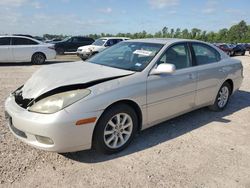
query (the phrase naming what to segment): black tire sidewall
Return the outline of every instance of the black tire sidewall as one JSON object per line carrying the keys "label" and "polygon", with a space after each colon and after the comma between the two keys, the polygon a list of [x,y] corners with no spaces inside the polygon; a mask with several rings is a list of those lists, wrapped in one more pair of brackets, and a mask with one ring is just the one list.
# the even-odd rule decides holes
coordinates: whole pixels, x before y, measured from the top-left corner
{"label": "black tire sidewall", "polygon": [[[118,104],[120,105],[115,105],[105,111],[101,117],[99,119],[96,125],[96,126],[93,137],[93,145],[95,149],[99,152],[106,154],[111,154],[116,153],[126,148],[131,142],[134,137],[137,130],[138,124],[138,118],[134,110],[129,106],[125,104]],[[105,144],[104,139],[104,130],[108,121],[114,116],[119,113],[127,113],[132,118],[133,124],[133,128],[131,136],[125,144],[119,148],[114,149],[110,148]]]}
{"label": "black tire sidewall", "polygon": [[[214,103],[210,108],[211,109],[217,111],[221,111],[225,109],[228,104],[230,96],[230,95],[232,91],[231,91],[232,89],[229,83],[227,82],[225,82],[220,88],[218,92]],[[229,92],[229,94],[228,99],[226,103],[222,108],[218,106],[218,99],[220,94],[219,94],[222,88],[226,86],[228,88]]]}
{"label": "black tire sidewall", "polygon": [[[32,58],[32,63],[38,65],[45,63],[46,59],[45,55],[44,55],[41,53],[37,53],[33,55]],[[43,56],[44,60],[43,58],[43,61],[38,63],[36,60],[36,59],[38,55],[41,56]]]}

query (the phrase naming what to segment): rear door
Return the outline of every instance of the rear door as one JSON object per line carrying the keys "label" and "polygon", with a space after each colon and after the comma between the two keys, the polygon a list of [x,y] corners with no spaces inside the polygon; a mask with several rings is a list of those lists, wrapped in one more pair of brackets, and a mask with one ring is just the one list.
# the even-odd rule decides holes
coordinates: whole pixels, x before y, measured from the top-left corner
{"label": "rear door", "polygon": [[16,61],[30,61],[32,56],[38,47],[38,43],[35,41],[31,40],[27,38],[17,37],[13,37],[12,40],[12,46],[13,60]]}
{"label": "rear door", "polygon": [[203,106],[207,104],[211,104],[215,98],[216,96],[221,83],[221,80],[225,79],[226,75],[225,64],[222,62],[220,62],[220,55],[215,49],[210,46],[203,43],[199,43],[194,42],[196,43],[192,43],[192,50],[195,62],[195,68],[197,72],[198,76],[197,85],[197,90],[195,102],[196,106]]}
{"label": "rear door", "polygon": [[12,52],[10,47],[11,39],[10,37],[1,37],[0,40],[0,62],[9,62],[13,60]]}

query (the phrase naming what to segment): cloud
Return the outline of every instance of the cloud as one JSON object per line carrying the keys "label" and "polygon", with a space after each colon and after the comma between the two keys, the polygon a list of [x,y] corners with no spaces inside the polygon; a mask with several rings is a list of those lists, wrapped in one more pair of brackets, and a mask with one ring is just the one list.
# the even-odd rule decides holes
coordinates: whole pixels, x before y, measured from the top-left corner
{"label": "cloud", "polygon": [[206,14],[211,14],[217,11],[215,10],[217,9],[210,7],[212,8],[206,8],[201,11]]}
{"label": "cloud", "polygon": [[98,12],[102,13],[107,14],[111,13],[113,11],[112,8],[108,7],[106,8],[98,9]]}
{"label": "cloud", "polygon": [[202,9],[202,13],[207,14],[212,14],[216,12],[218,5],[218,1],[210,0],[211,1],[207,1],[205,5],[205,7],[206,8]]}
{"label": "cloud", "polygon": [[16,7],[24,5],[26,3],[27,3],[28,0],[1,0],[0,3],[0,5],[7,6],[12,6]]}
{"label": "cloud", "polygon": [[9,7],[19,7],[27,5],[34,7],[32,8],[40,9],[42,6],[40,2],[33,0],[0,0],[0,6]]}
{"label": "cloud", "polygon": [[148,1],[151,7],[157,9],[161,9],[165,7],[171,6],[175,6],[179,5],[179,0],[150,0]]}

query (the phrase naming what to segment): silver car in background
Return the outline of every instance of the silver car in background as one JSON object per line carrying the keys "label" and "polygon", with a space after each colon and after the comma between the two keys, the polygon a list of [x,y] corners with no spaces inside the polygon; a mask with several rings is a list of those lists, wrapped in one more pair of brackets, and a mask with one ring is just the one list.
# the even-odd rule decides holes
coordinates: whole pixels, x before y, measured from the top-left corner
{"label": "silver car in background", "polygon": [[228,56],[223,52],[209,44],[198,41],[179,39],[142,39],[122,42],[109,48],[93,57],[86,62],[80,62],[51,65],[40,69],[22,86],[12,93],[5,102],[6,115],[8,119],[11,132],[19,139],[33,146],[47,151],[64,152],[69,152],[88,149],[92,147],[101,152],[110,154],[123,150],[131,141],[137,132],[182,114],[208,105],[212,110],[219,111],[224,109],[228,103],[229,98],[241,85],[243,78],[243,70],[241,62]]}

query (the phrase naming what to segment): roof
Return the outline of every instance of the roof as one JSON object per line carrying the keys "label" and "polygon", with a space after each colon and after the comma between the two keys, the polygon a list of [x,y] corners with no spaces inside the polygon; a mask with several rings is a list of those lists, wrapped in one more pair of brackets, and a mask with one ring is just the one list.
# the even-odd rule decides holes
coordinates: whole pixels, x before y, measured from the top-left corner
{"label": "roof", "polygon": [[169,38],[148,38],[144,39],[138,39],[128,40],[130,41],[139,42],[152,43],[165,44],[169,43],[182,42],[192,41],[196,41],[198,40],[185,39]]}
{"label": "roof", "polygon": [[98,39],[108,39],[106,40],[111,39],[129,39],[131,38],[123,37],[102,37]]}
{"label": "roof", "polygon": [[24,36],[14,35],[0,35],[0,38],[5,37],[19,38],[24,38],[29,39],[35,41],[39,43],[40,43],[42,42],[34,38]]}

